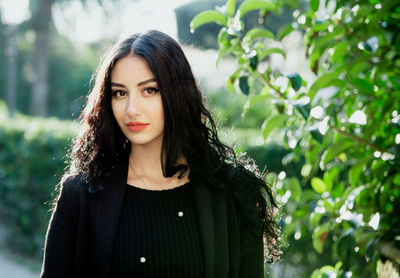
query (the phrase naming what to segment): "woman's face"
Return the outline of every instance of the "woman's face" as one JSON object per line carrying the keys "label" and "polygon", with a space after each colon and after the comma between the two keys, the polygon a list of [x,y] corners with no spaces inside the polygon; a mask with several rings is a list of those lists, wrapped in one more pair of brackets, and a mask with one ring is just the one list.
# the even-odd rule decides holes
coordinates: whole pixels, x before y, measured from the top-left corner
{"label": "woman's face", "polygon": [[164,113],[161,95],[158,88],[158,85],[153,74],[149,68],[146,61],[142,57],[129,55],[117,61],[111,72],[111,84],[112,96],[111,103],[113,114],[121,130],[131,143],[132,146],[137,145],[162,144],[162,140],[164,127]]}

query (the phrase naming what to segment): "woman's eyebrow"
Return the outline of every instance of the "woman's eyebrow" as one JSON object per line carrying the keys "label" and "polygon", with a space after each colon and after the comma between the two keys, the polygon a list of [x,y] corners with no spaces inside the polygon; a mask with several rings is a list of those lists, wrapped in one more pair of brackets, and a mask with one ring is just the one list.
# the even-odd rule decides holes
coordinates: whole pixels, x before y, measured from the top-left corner
{"label": "woman's eyebrow", "polygon": [[[138,83],[137,86],[142,86],[148,83],[152,82],[156,82],[156,79],[155,78],[152,78],[145,80]],[[112,81],[111,86],[126,88],[126,86],[122,84],[118,83],[113,83]]]}
{"label": "woman's eyebrow", "polygon": [[156,82],[156,79],[155,78],[152,78],[145,80],[138,83],[137,86],[142,86],[148,83],[152,82]]}
{"label": "woman's eyebrow", "polygon": [[125,88],[127,87],[122,84],[116,83],[111,83],[111,86],[121,87]]}

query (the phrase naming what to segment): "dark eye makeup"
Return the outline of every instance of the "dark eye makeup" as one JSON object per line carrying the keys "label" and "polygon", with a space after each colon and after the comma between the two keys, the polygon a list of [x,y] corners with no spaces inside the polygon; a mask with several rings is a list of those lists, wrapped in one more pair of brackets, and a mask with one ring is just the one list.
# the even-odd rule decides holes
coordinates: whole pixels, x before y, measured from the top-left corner
{"label": "dark eye makeup", "polygon": [[158,89],[154,87],[145,87],[144,90],[147,94],[154,94],[159,92],[159,89]]}
{"label": "dark eye makeup", "polygon": [[116,96],[118,97],[122,96],[126,94],[126,92],[122,90],[112,90],[111,93],[112,96]]}

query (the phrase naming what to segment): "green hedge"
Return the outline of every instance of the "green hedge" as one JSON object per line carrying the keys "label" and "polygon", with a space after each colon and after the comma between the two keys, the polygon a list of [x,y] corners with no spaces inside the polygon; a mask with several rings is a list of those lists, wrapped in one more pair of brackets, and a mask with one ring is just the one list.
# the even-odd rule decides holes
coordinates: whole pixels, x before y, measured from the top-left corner
{"label": "green hedge", "polygon": [[67,148],[77,129],[77,125],[72,122],[62,121],[53,118],[47,119],[35,118],[18,115],[12,119],[7,117],[4,103],[0,103],[0,225],[6,227],[6,243],[13,250],[21,253],[39,258],[42,256],[42,249],[44,241],[44,237],[50,216],[49,210],[51,207],[49,203],[54,197],[52,193],[61,176],[66,165],[64,164]]}

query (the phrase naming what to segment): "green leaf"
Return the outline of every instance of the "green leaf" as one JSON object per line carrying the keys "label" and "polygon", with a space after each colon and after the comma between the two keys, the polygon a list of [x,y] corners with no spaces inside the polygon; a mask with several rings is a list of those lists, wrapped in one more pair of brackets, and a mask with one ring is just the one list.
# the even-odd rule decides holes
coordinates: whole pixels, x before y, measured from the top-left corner
{"label": "green leaf", "polygon": [[227,82],[226,83],[226,87],[228,91],[228,92],[232,93],[236,93],[236,90],[234,85],[235,79],[233,78],[228,78]]}
{"label": "green leaf", "polygon": [[292,87],[295,91],[297,91],[301,88],[302,82],[302,78],[296,73],[292,74],[291,74],[287,76],[289,79],[291,83]]}
{"label": "green leaf", "polygon": [[317,269],[313,271],[310,277],[311,278],[321,278],[322,276],[321,271],[318,269]]}
{"label": "green leaf", "polygon": [[354,76],[358,75],[359,72],[364,72],[364,70],[366,70],[370,68],[369,62],[370,58],[370,56],[368,55],[360,55],[359,57],[353,60],[347,60],[350,62],[347,66],[347,76]]}
{"label": "green leaf", "polygon": [[312,11],[316,12],[318,10],[319,4],[319,0],[310,0],[310,6],[312,10]]}
{"label": "green leaf", "polygon": [[340,153],[344,152],[349,148],[353,146],[354,146],[354,142],[352,140],[346,139],[348,140],[343,140],[333,145],[326,150],[326,154],[323,161],[324,165],[325,165],[333,159],[337,157]]}
{"label": "green leaf", "polygon": [[234,14],[235,10],[236,0],[228,0],[226,3],[227,15],[228,17],[232,17]]}
{"label": "green leaf", "polygon": [[[323,199],[318,202],[322,201],[322,207],[324,207],[327,213],[331,215],[334,213],[334,208],[335,210],[333,202],[328,199]],[[329,190],[328,186],[327,188],[327,192]]]}
{"label": "green leaf", "polygon": [[[324,266],[320,269],[322,274],[322,277],[324,278],[328,278],[332,277],[333,274],[338,274],[336,273],[335,272],[335,268],[333,266],[327,265],[325,266]],[[333,276],[336,277],[336,276],[337,275]]]}
{"label": "green leaf", "polygon": [[235,38],[231,40],[231,45],[232,45],[229,51],[235,55],[238,59],[242,57],[242,54],[245,54],[245,52],[241,44],[241,41],[237,38]]}
{"label": "green leaf", "polygon": [[292,32],[295,28],[293,27],[292,23],[290,23],[288,24],[279,30],[277,36],[279,40],[281,40],[286,36]]}
{"label": "green leaf", "polygon": [[350,184],[354,186],[358,186],[360,184],[359,179],[360,176],[362,172],[363,168],[364,165],[362,164],[360,165],[358,165],[351,168],[349,172],[349,180]]}
{"label": "green leaf", "polygon": [[219,48],[218,52],[218,56],[216,61],[216,65],[218,65],[221,58],[225,53],[227,53],[230,48],[230,46],[228,45],[223,45],[223,46]]}
{"label": "green leaf", "polygon": [[338,271],[339,271],[342,266],[343,266],[343,262],[342,261],[338,261],[335,265],[335,270]]}
{"label": "green leaf", "polygon": [[192,20],[190,24],[190,29],[193,34],[194,30],[203,25],[207,23],[214,22],[220,25],[226,26],[227,22],[225,16],[221,13],[217,11],[207,10],[209,11],[204,11],[196,15]]}
{"label": "green leaf", "polygon": [[220,60],[223,55],[229,51],[231,47],[231,43],[229,40],[229,35],[227,32],[227,28],[224,27],[219,31],[218,36],[217,38],[219,47],[217,60],[216,61],[216,65],[218,66]]}
{"label": "green leaf", "polygon": [[332,167],[332,168],[324,172],[323,180],[329,191],[333,186],[334,183],[333,183],[336,177],[339,173],[340,171],[338,167]]}
{"label": "green leaf", "polygon": [[317,269],[313,271],[313,274],[312,272],[310,278],[321,278],[322,276],[321,271],[318,269]]}
{"label": "green leaf", "polygon": [[318,128],[319,127],[316,127],[309,130],[309,131],[311,135],[317,142],[321,144],[323,140],[323,133],[322,135]]}
{"label": "green leaf", "polygon": [[281,54],[286,60],[286,54],[282,49],[278,48],[269,48],[269,49],[262,51],[259,55],[259,59],[260,61],[266,57],[272,54]]}
{"label": "green leaf", "polygon": [[274,34],[270,31],[265,29],[257,28],[253,28],[247,32],[243,38],[243,42],[249,43],[256,38],[264,38],[275,39],[275,38]]}
{"label": "green leaf", "polygon": [[307,163],[305,164],[304,164],[301,170],[301,175],[304,177],[308,177],[312,169],[312,165]]}
{"label": "green leaf", "polygon": [[366,246],[364,254],[365,258],[367,262],[371,262],[375,253],[375,248],[377,240],[378,239],[372,238],[374,239],[369,240]]}
{"label": "green leaf", "polygon": [[[316,20],[315,22],[316,23],[312,25],[310,29],[307,33],[312,36],[313,33],[316,32],[327,30],[330,24],[331,24],[330,21],[320,21]],[[316,39],[320,38],[322,37],[316,37]],[[306,39],[307,41],[307,38]]]}
{"label": "green leaf", "polygon": [[372,84],[368,81],[364,79],[359,78],[355,78],[350,81],[352,85],[354,85],[359,91],[359,93],[363,94],[372,95],[374,94],[374,90]]}
{"label": "green leaf", "polygon": [[283,115],[279,114],[272,117],[267,120],[265,120],[262,126],[262,130],[263,138],[266,139],[269,133],[273,130],[279,126],[283,125],[284,121],[285,123],[286,117]]}
{"label": "green leaf", "polygon": [[314,231],[312,235],[312,240],[314,249],[319,253],[321,254],[322,253],[324,244],[327,236],[329,232],[330,224],[331,223],[325,223],[322,225],[317,227]]}
{"label": "green leaf", "polygon": [[320,178],[314,177],[311,181],[311,185],[315,192],[321,194],[327,191],[328,188],[327,187],[324,182]]}
{"label": "green leaf", "polygon": [[244,94],[247,95],[249,94],[249,87],[248,80],[248,76],[241,76],[239,79],[239,87]]}
{"label": "green leaf", "polygon": [[312,100],[318,90],[330,86],[332,81],[336,80],[342,72],[346,70],[347,65],[342,65],[337,69],[333,72],[325,74],[319,77],[313,84],[310,88],[309,91],[309,96]]}
{"label": "green leaf", "polygon": [[309,103],[306,104],[294,103],[294,106],[299,112],[303,117],[306,121],[307,120],[310,114],[311,107]]}
{"label": "green leaf", "polygon": [[276,10],[276,4],[267,1],[259,0],[247,0],[242,3],[239,8],[238,11],[240,14],[240,18],[241,18],[247,13],[253,10],[257,10],[260,9],[274,11]]}
{"label": "green leaf", "polygon": [[258,63],[258,57],[259,56],[255,55],[254,56],[250,58],[250,68],[254,71],[256,70]]}
{"label": "green leaf", "polygon": [[227,81],[226,86],[227,90],[232,93],[236,93],[236,90],[234,86],[235,81],[236,81],[241,73],[244,69],[242,68],[238,68],[234,73],[230,75]]}
{"label": "green leaf", "polygon": [[293,10],[302,8],[300,6],[300,4],[298,0],[285,0],[281,3],[284,3],[282,4],[288,8],[289,8]]}
{"label": "green leaf", "polygon": [[362,207],[368,208],[372,206],[370,205],[373,205],[375,197],[373,193],[370,188],[365,188],[360,191],[360,192],[356,197],[356,203],[359,208]]}
{"label": "green leaf", "polygon": [[397,173],[394,178],[393,181],[394,184],[396,185],[400,185],[400,173]]}
{"label": "green leaf", "polygon": [[310,227],[313,229],[315,229],[319,224],[322,217],[322,214],[321,213],[311,212],[309,219],[310,221]]}
{"label": "green leaf", "polygon": [[299,180],[296,178],[292,178],[290,184],[290,190],[292,194],[292,196],[296,202],[299,202],[301,198],[302,193],[302,189]]}
{"label": "green leaf", "polygon": [[315,146],[310,147],[310,150],[304,155],[306,155],[306,159],[311,166],[312,166],[311,163],[314,162],[320,157],[321,153],[321,147],[320,145],[312,144]]}
{"label": "green leaf", "polygon": [[297,209],[294,214],[294,217],[298,219],[299,218],[305,217],[309,215],[309,208],[306,206],[302,207],[304,208],[298,207],[297,208]]}
{"label": "green leaf", "polygon": [[229,39],[229,35],[227,31],[227,29],[228,28],[224,27],[219,31],[217,38],[218,43],[221,48],[221,45],[225,45],[229,44],[230,46],[230,43],[228,39]]}
{"label": "green leaf", "polygon": [[331,191],[331,196],[335,198],[340,197],[342,196],[345,189],[345,184],[344,182],[339,180],[339,181],[335,183],[332,190]]}
{"label": "green leaf", "polygon": [[335,49],[333,54],[332,57],[332,62],[336,62],[343,58],[344,53],[348,51],[347,49],[348,43],[346,42],[340,42],[335,46],[334,50]]}

